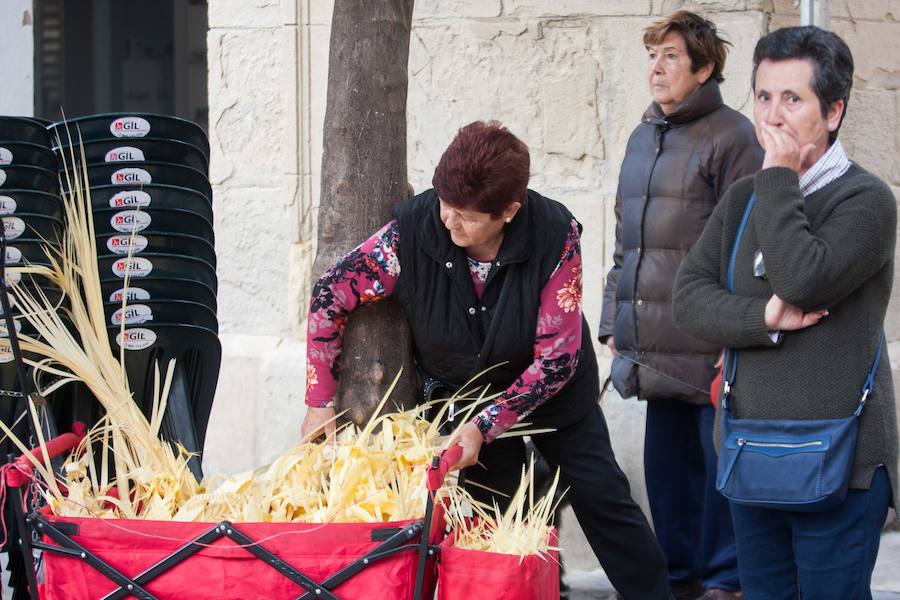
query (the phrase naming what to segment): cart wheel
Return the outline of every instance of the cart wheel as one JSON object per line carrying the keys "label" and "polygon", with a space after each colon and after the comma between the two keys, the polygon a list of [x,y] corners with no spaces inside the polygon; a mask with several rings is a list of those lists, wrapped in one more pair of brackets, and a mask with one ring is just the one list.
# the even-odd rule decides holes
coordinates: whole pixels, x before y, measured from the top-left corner
{"label": "cart wheel", "polygon": [[[10,552],[8,548],[12,545],[8,543],[4,548],[8,559],[6,570],[9,572],[9,579],[8,586],[11,592],[11,598],[14,600],[30,600],[31,596],[28,589],[25,563],[21,552],[16,549]],[[4,507],[5,518],[9,524],[12,516],[10,507]],[[14,525],[7,525],[9,534],[11,538],[18,533]]]}

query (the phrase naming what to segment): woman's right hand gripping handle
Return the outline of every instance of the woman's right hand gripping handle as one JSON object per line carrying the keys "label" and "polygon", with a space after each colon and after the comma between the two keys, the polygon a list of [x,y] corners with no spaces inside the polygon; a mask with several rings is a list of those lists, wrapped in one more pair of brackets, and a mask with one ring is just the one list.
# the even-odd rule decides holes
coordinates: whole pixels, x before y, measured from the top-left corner
{"label": "woman's right hand gripping handle", "polygon": [[310,442],[315,440],[323,434],[327,437],[333,436],[335,429],[335,409],[332,407],[324,408],[308,406],[306,413],[300,428],[301,441],[306,442]]}

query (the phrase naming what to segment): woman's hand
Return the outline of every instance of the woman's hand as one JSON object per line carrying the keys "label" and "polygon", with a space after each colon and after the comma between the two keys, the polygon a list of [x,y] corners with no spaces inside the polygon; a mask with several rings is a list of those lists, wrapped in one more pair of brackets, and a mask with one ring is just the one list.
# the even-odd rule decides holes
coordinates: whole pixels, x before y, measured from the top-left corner
{"label": "woman's hand", "polygon": [[460,445],[463,449],[461,457],[452,468],[454,470],[462,469],[477,464],[480,449],[484,442],[484,438],[479,428],[473,423],[469,422],[464,425],[456,436],[450,440],[449,445],[456,443]]}
{"label": "woman's hand", "polygon": [[614,357],[617,353],[617,350],[613,335],[609,335],[606,341],[606,345],[609,350]]}
{"label": "woman's hand", "polygon": [[812,158],[816,149],[814,144],[809,143],[801,146],[796,136],[785,130],[764,121],[759,125],[765,153],[762,169],[773,167],[787,167],[800,174],[813,164]]}
{"label": "woman's hand", "polygon": [[799,308],[783,301],[777,295],[773,295],[768,302],[765,309],[765,324],[772,331],[794,331],[804,329],[818,323],[822,317],[829,315],[827,309],[810,312],[805,312]]}
{"label": "woman's hand", "polygon": [[327,438],[333,436],[335,431],[335,410],[333,407],[325,408],[313,407],[309,406],[300,428],[301,441],[306,442],[312,441],[324,433]]}
{"label": "woman's hand", "polygon": [[720,351],[719,355],[716,361],[713,366],[716,370],[723,368],[726,351],[723,349],[724,350]]}

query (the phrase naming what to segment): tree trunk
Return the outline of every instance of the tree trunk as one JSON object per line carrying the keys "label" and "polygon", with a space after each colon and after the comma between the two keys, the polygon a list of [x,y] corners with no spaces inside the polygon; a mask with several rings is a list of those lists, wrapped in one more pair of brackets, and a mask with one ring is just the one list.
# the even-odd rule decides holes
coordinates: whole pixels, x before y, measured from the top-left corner
{"label": "tree trunk", "polygon": [[[390,220],[392,205],[407,198],[406,123],[407,69],[413,0],[335,0],[330,46],[327,104],[324,127],[321,199],[318,215],[318,246],[313,272],[318,277],[332,264]],[[337,404],[339,410],[349,409],[349,415],[357,424],[365,422],[385,393],[397,372],[403,367],[403,375],[393,393],[391,402],[406,405],[413,403],[418,386],[413,367],[409,331],[400,306],[389,298],[354,313],[347,325],[341,359]]]}

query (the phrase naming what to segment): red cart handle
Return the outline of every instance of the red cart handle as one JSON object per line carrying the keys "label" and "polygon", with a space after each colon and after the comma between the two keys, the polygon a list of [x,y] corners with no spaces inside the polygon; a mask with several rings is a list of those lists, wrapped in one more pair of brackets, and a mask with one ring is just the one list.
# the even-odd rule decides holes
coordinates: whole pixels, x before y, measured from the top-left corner
{"label": "red cart handle", "polygon": [[432,465],[428,470],[427,477],[427,484],[429,491],[437,491],[443,484],[444,477],[459,460],[463,452],[463,447],[457,443],[441,451],[439,456],[434,457]]}
{"label": "red cart handle", "polygon": [[[28,455],[32,456],[36,461],[43,462],[45,459],[43,449],[39,446],[16,458],[5,471],[5,478],[7,486],[16,488],[23,487],[29,481],[35,464],[29,459]],[[72,425],[72,432],[62,434],[46,442],[47,458],[51,459],[76,447],[86,435],[86,426],[83,422],[77,421]]]}

